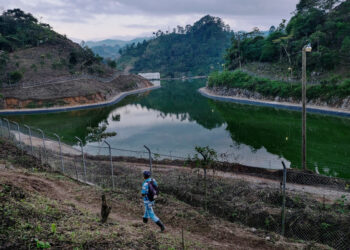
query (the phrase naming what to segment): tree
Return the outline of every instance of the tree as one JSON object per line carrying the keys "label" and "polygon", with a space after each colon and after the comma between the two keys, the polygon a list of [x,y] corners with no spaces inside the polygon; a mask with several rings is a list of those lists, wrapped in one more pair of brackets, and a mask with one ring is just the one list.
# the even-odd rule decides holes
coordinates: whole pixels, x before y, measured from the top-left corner
{"label": "tree", "polygon": [[115,60],[111,60],[109,59],[107,60],[107,64],[110,68],[114,68],[113,69],[117,67],[117,64]]}
{"label": "tree", "polygon": [[[290,53],[288,51],[289,45],[289,41],[293,38],[293,34],[289,34],[291,35],[280,37],[277,39],[273,40],[273,43],[275,43],[279,45],[284,51],[288,59],[289,64],[290,66],[292,65]],[[282,52],[280,57],[281,59],[282,57]]]}
{"label": "tree", "polygon": [[23,77],[23,74],[22,73],[18,71],[14,71],[14,72],[9,73],[9,79],[10,83],[16,83],[20,81]]}
{"label": "tree", "polygon": [[115,132],[105,132],[107,128],[107,125],[105,124],[100,125],[102,126],[94,127],[87,127],[88,134],[86,138],[86,141],[91,142],[97,142],[101,143],[104,139],[115,136],[118,134]]}
{"label": "tree", "polygon": [[185,33],[185,29],[181,26],[179,25],[178,24],[177,29],[178,34],[184,34]]}
{"label": "tree", "polygon": [[240,31],[235,33],[234,33],[231,39],[232,43],[231,47],[227,50],[227,53],[225,57],[226,61],[226,67],[229,69],[235,69],[238,65],[240,69],[241,68],[243,59],[242,56],[243,53],[242,52],[241,41],[245,39],[246,39],[247,35],[245,32]]}
{"label": "tree", "polygon": [[341,55],[344,59],[346,62],[350,63],[350,36],[349,36],[345,37],[345,38],[342,43],[341,50]]}
{"label": "tree", "polygon": [[282,19],[282,22],[280,23],[278,29],[277,27],[277,31],[282,32],[285,30],[286,26],[286,19]]}
{"label": "tree", "polygon": [[204,180],[205,200],[205,210],[207,210],[207,169],[213,169],[217,160],[217,154],[215,150],[210,148],[209,146],[203,147],[196,146],[195,149],[197,153],[194,156],[191,161],[195,162],[195,166],[199,168],[203,169],[204,175]]}
{"label": "tree", "polygon": [[185,26],[185,32],[186,34],[190,32],[192,27],[192,26],[188,24],[188,25]]}
{"label": "tree", "polygon": [[310,35],[310,39],[312,43],[316,43],[317,45],[317,50],[319,53],[320,42],[326,39],[326,34],[320,31],[317,31],[315,32]]}

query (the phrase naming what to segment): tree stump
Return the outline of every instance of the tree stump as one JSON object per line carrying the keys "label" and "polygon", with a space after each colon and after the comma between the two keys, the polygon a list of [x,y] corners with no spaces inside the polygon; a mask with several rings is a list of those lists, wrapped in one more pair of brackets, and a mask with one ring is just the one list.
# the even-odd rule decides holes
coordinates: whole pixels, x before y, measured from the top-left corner
{"label": "tree stump", "polygon": [[107,220],[111,210],[111,207],[107,205],[105,194],[102,195],[102,199],[101,216],[101,223],[105,223]]}

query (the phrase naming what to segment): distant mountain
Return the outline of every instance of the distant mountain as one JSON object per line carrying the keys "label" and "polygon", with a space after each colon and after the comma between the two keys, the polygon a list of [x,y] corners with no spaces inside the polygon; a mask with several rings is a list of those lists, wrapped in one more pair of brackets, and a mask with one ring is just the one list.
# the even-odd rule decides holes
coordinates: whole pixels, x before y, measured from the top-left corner
{"label": "distant mountain", "polygon": [[107,39],[99,41],[88,41],[84,44],[87,46],[91,48],[99,46],[108,46],[113,47],[117,45],[120,47],[124,47],[124,46],[129,44],[143,42],[143,40],[148,40],[151,38],[149,37],[139,37],[141,38],[136,38],[131,40],[125,41],[125,40]]}
{"label": "distant mountain", "polygon": [[230,40],[233,33],[230,31],[230,27],[223,22],[220,18],[207,15],[192,25],[187,25],[184,27],[178,26],[172,33],[159,31],[155,33],[156,37],[150,40],[137,44],[128,45],[122,49],[121,57],[118,60],[118,66],[121,68],[132,68],[131,72],[160,72],[162,76],[174,77],[186,75],[205,75],[214,70],[220,70],[224,62],[223,57],[226,50],[230,45]]}
{"label": "distant mountain", "polygon": [[91,47],[91,49],[95,54],[100,56],[104,58],[105,59],[117,60],[120,56],[119,50],[122,48],[118,45],[112,46],[105,45],[101,45],[99,46]]}
{"label": "distant mountain", "polygon": [[114,60],[118,58],[119,58],[120,54],[119,55],[119,50],[127,45],[135,43],[135,44],[143,42],[144,40],[148,40],[151,38],[149,37],[143,37],[139,38],[136,38],[128,41],[120,40],[109,39],[98,41],[88,41],[84,44],[93,50],[93,52],[106,59],[108,58]]}

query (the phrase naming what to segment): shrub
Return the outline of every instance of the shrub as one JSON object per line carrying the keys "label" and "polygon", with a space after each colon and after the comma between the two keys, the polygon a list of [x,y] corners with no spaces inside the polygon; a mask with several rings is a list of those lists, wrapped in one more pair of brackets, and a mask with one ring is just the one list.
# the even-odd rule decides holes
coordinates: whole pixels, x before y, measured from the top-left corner
{"label": "shrub", "polygon": [[116,68],[117,65],[115,60],[107,60],[107,62],[108,66],[112,68]]}
{"label": "shrub", "polygon": [[9,79],[11,83],[16,83],[20,81],[23,77],[23,74],[22,73],[18,71],[14,71],[14,72],[9,73]]}
{"label": "shrub", "polygon": [[[217,86],[219,87],[238,88],[247,89],[261,94],[266,97],[277,97],[287,98],[291,97],[296,100],[301,100],[301,83],[290,84],[285,82],[275,81],[267,79],[251,76],[248,74],[241,71],[224,71],[223,73],[215,72],[210,75],[208,81],[208,86],[213,87]],[[307,86],[307,99],[317,99],[319,98],[326,101],[334,97],[344,98],[345,97],[350,96],[350,79],[345,80],[339,84],[335,84],[340,81],[339,77],[335,75],[324,81],[319,85],[313,85]]]}

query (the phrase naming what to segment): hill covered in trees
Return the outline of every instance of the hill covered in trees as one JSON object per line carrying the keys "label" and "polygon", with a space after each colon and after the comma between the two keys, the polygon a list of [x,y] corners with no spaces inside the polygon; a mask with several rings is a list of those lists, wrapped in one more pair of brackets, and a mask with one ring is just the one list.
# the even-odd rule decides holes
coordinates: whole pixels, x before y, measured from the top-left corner
{"label": "hill covered in trees", "polygon": [[251,32],[239,32],[234,34],[231,46],[226,55],[226,68],[230,70],[252,62],[260,62],[273,63],[284,65],[287,73],[287,69],[292,70],[295,76],[300,76],[301,56],[301,50],[307,43],[311,43],[313,49],[312,53],[308,54],[308,67],[309,72],[315,71],[316,74],[323,74],[330,71],[337,73],[343,76],[349,73],[350,65],[350,1],[330,0],[300,0],[296,7],[293,17],[287,23],[285,19],[278,27],[273,26],[270,28],[269,35],[265,37],[260,34],[259,30],[254,30]]}
{"label": "hill covered in trees", "polygon": [[[314,105],[325,105],[338,108],[349,109],[350,103],[350,1],[328,0],[300,0],[292,17],[287,24],[285,19],[277,28],[273,26],[270,28],[269,35],[265,37],[256,29],[251,32],[238,32],[233,34],[231,46],[225,55],[226,63],[224,72],[214,72],[209,76],[208,85],[215,92],[226,95],[242,95],[248,98],[276,100],[292,102],[299,102],[301,98],[301,51],[306,44],[311,44],[312,52],[307,54],[307,69],[308,81],[321,84],[308,84],[307,89],[307,100]],[[286,84],[285,79],[291,80],[291,84]],[[275,79],[284,75],[284,79]]]}
{"label": "hill covered in trees", "polygon": [[29,108],[87,104],[108,101],[120,92],[150,86],[149,82],[139,76],[131,75],[122,75],[115,70],[116,62],[111,60],[103,62],[102,57],[96,56],[92,50],[86,46],[82,46],[57,33],[47,24],[40,23],[34,16],[19,9],[14,9],[3,12],[0,17],[0,109]]}
{"label": "hill covered in trees", "polygon": [[113,70],[102,63],[102,58],[96,55],[87,47],[82,47],[68,39],[66,36],[59,34],[52,30],[49,24],[41,23],[30,13],[26,13],[19,9],[13,9],[3,12],[0,16],[0,83],[13,84],[22,81],[29,82],[34,81],[36,82],[45,81],[59,77],[63,77],[77,75],[85,73],[100,75],[102,76],[111,74]]}
{"label": "hill covered in trees", "polygon": [[175,77],[185,75],[203,75],[207,74],[211,71],[221,69],[224,62],[223,57],[225,50],[229,47],[232,34],[230,27],[223,22],[220,18],[207,15],[192,25],[186,25],[186,27],[177,26],[177,29],[174,28],[172,32],[164,32],[160,30],[154,33],[155,38],[141,43],[128,45],[120,51],[121,56],[118,62],[120,67],[125,67],[132,66],[132,72],[140,72],[155,71],[160,72],[162,76],[171,77]]}

